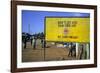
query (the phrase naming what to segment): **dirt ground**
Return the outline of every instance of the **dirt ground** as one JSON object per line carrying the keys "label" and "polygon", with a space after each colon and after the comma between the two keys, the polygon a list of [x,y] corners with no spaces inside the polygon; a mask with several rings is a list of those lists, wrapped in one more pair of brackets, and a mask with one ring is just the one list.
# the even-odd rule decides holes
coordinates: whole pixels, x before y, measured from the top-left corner
{"label": "dirt ground", "polygon": [[26,48],[22,48],[22,62],[31,62],[44,61],[56,61],[60,60],[58,61],[63,60],[73,60],[78,59],[74,56],[72,57],[68,56],[69,51],[68,48],[63,48],[65,47],[61,48],[63,47],[57,47],[56,45],[52,44],[49,42],[48,41],[47,46],[44,50],[44,48],[41,48],[41,44],[40,40],[38,40],[36,45],[36,49],[33,49],[33,48],[30,42],[27,42],[27,47]]}

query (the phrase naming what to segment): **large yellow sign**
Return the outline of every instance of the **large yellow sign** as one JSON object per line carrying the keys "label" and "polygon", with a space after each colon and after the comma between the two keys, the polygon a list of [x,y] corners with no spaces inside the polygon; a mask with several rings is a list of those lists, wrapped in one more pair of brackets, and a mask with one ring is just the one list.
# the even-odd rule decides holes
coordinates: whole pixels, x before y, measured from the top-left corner
{"label": "large yellow sign", "polygon": [[60,17],[61,18],[57,17],[55,18],[53,17],[46,17],[45,25],[46,23],[45,28],[46,38],[45,36],[46,41],[54,41],[69,42],[89,42],[90,40],[90,18],[87,18],[83,17],[85,18],[79,17],[80,18],[76,17],[77,18],[73,17],[66,18]]}

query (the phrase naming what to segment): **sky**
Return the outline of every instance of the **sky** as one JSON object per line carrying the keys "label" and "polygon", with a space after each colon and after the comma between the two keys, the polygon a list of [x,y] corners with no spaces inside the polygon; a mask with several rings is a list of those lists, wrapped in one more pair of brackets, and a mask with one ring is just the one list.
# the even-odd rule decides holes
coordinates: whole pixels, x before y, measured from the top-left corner
{"label": "sky", "polygon": [[58,17],[56,16],[65,17],[90,17],[90,14],[89,13],[85,13],[73,12],[60,12],[46,11],[41,11],[27,10],[22,10],[22,32],[24,32],[32,34],[44,32],[44,24],[45,26],[44,21],[46,16],[55,16]]}

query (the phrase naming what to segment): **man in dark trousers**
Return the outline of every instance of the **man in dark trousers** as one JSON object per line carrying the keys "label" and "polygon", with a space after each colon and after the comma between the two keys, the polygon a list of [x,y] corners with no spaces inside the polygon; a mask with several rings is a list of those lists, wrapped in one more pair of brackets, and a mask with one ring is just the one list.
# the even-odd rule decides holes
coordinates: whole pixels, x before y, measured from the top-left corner
{"label": "man in dark trousers", "polygon": [[41,40],[42,48],[45,48],[46,46],[46,42],[44,38],[44,36]]}
{"label": "man in dark trousers", "polygon": [[85,46],[81,45],[81,48],[80,59],[82,59],[83,51],[83,47]]}
{"label": "man in dark trousers", "polygon": [[40,47],[44,48],[44,45],[43,40],[44,42],[43,38],[41,38],[41,42],[42,46]]}
{"label": "man in dark trousers", "polygon": [[31,41],[31,45],[32,47],[32,42],[33,38],[31,36],[30,43]]}
{"label": "man in dark trousers", "polygon": [[[76,49],[76,45],[72,43],[70,43],[70,46],[68,56],[72,55],[71,56],[71,57],[74,56],[76,56],[76,52],[75,54]],[[74,54],[73,55],[73,53],[74,53]]]}
{"label": "man in dark trousers", "polygon": [[25,35],[24,42],[24,49],[26,49],[27,37]]}

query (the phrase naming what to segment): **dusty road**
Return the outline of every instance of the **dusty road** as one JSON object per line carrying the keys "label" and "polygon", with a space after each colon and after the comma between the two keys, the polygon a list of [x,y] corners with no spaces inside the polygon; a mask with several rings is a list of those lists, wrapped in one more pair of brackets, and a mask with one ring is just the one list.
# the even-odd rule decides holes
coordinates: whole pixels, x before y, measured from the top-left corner
{"label": "dusty road", "polygon": [[69,51],[68,48],[55,47],[57,46],[50,44],[52,43],[47,43],[48,47],[44,49],[45,48],[41,48],[41,46],[40,41],[36,42],[39,44],[36,45],[36,49],[32,49],[34,48],[32,47],[30,42],[27,42],[27,46],[25,50],[23,47],[22,52],[22,62],[31,62],[44,61],[52,61],[65,60],[73,60],[77,58],[73,57],[69,57],[68,55]]}

